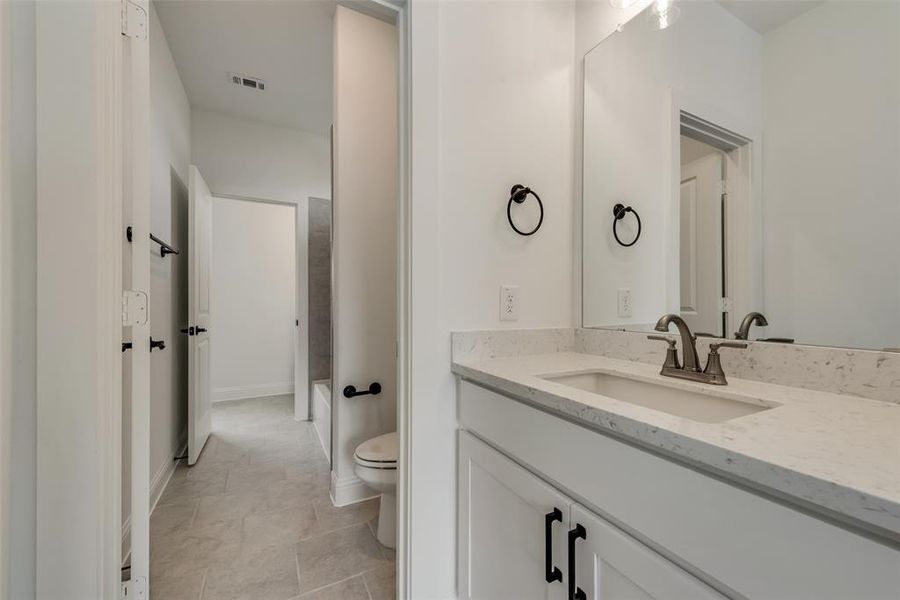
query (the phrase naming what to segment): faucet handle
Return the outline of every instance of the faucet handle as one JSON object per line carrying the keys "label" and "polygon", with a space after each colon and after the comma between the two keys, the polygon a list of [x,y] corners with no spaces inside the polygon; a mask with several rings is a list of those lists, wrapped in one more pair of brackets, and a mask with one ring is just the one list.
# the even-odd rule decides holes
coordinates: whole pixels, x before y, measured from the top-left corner
{"label": "faucet handle", "polygon": [[748,346],[748,344],[743,342],[720,342],[718,343],[712,343],[709,345],[710,353],[717,353],[719,348],[729,348],[746,349]]}
{"label": "faucet handle", "polygon": [[708,383],[719,385],[727,385],[727,380],[721,365],[720,356],[718,352],[719,348],[735,348],[742,349],[747,347],[748,343],[738,342],[722,342],[718,343],[711,343],[709,346],[709,351],[706,368],[702,371],[708,378]]}
{"label": "faucet handle", "polygon": [[676,345],[676,339],[672,337],[660,335],[648,335],[647,339],[651,340],[660,341],[664,341],[668,343],[670,348],[674,348]]}
{"label": "faucet handle", "polygon": [[676,346],[677,342],[676,339],[671,337],[658,335],[648,335],[646,339],[658,341],[665,341],[668,345],[665,362],[664,361],[663,370],[672,369],[680,369],[681,367]]}

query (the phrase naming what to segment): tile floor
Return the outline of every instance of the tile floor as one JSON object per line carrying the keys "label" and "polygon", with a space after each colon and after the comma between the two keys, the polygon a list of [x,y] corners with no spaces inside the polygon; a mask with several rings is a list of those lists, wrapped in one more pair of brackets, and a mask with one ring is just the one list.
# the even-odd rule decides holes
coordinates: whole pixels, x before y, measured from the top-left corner
{"label": "tile floor", "polygon": [[395,553],[377,542],[374,534],[378,512],[378,499],[340,508],[333,507],[329,497],[330,469],[310,423],[293,421],[292,397],[282,396],[214,404],[213,432],[196,466],[179,465],[151,517],[151,596],[158,600],[386,600],[395,598]]}

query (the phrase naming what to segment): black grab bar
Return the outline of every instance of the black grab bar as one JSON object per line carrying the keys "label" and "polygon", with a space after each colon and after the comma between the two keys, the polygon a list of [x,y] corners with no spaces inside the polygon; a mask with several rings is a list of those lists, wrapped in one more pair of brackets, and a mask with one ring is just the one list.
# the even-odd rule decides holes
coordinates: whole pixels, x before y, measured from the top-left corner
{"label": "black grab bar", "polygon": [[369,385],[367,390],[357,391],[356,387],[352,385],[346,386],[343,390],[343,395],[347,398],[351,398],[364,395],[377,395],[381,393],[382,389],[381,383],[374,382]]}

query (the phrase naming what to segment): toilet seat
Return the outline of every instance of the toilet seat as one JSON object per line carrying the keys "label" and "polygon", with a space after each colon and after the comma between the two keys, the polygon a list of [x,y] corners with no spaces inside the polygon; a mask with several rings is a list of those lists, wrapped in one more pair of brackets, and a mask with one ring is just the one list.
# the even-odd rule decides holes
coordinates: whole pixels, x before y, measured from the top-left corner
{"label": "toilet seat", "polygon": [[396,431],[370,439],[364,442],[357,447],[354,453],[354,460],[358,465],[374,469],[391,470],[396,470],[399,450]]}

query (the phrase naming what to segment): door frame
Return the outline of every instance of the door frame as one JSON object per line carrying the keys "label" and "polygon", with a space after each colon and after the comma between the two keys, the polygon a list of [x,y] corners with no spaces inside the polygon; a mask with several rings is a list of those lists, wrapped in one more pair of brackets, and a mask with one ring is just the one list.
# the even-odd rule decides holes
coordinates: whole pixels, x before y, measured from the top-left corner
{"label": "door frame", "polygon": [[[267,198],[216,192],[210,189],[212,199],[222,199],[291,207],[294,211],[295,245],[294,259],[295,263],[295,320],[304,321],[300,316],[307,313],[307,291],[305,283],[308,271],[305,247],[301,247],[301,239],[305,241],[308,234],[308,220],[301,218],[302,208],[307,205],[308,199],[303,198],[295,201],[277,200]],[[308,359],[308,330],[295,325],[294,352],[293,360],[294,366],[294,401],[293,405],[294,419],[298,421],[310,420],[311,407],[310,385],[308,373],[308,363],[304,359]],[[298,371],[303,374],[303,379],[307,382],[303,390],[297,386]],[[306,347],[305,353],[300,351]],[[215,236],[213,231],[213,241]]]}
{"label": "door frame", "polygon": [[[11,427],[10,421],[12,396],[7,392],[7,378],[2,367],[0,370],[0,596],[8,595],[9,531],[9,509],[10,491],[8,462],[10,453],[9,448]],[[0,232],[3,232],[3,214],[10,199],[9,190],[10,141],[7,129],[10,122],[9,97],[11,93],[11,74],[9,45],[10,29],[7,25],[9,20],[7,14],[8,4],[3,2],[0,6]],[[3,293],[3,277],[0,275],[0,339],[6,339]],[[0,273],[3,268],[3,244],[0,244]],[[0,357],[3,362],[1,366],[6,367],[5,357]]]}
{"label": "door frame", "polygon": [[664,220],[666,236],[666,271],[667,311],[678,314],[680,310],[680,230],[679,226],[681,169],[680,140],[683,114],[705,121],[712,130],[721,132],[729,137],[742,140],[733,142],[733,147],[724,153],[726,209],[730,209],[725,216],[723,248],[724,260],[731,263],[723,282],[727,297],[732,300],[731,310],[725,311],[725,335],[734,330],[736,320],[752,310],[760,310],[763,305],[762,273],[764,268],[762,251],[761,142],[760,124],[680,90],[669,88],[666,100],[668,114],[667,167],[669,175],[668,195]]}
{"label": "door frame", "polygon": [[[118,600],[121,586],[122,382],[121,336],[123,143],[121,134],[123,90],[122,3],[101,1],[78,3],[38,3],[36,19],[38,143],[38,275],[37,508],[37,592],[39,597],[88,597],[100,600]],[[398,596],[409,596],[410,482],[410,426],[412,265],[411,260],[411,175],[410,4],[403,0],[342,0],[352,8],[396,23],[399,37],[399,85],[398,428],[400,443],[398,494]],[[421,6],[430,22],[437,12]],[[67,390],[65,407],[61,404],[63,384]]]}

